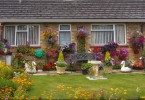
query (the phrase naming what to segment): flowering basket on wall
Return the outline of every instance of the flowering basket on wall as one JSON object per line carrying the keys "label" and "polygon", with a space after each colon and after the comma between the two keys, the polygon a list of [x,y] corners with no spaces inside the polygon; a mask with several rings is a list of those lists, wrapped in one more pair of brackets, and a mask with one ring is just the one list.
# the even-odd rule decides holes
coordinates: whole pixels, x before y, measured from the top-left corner
{"label": "flowering basket on wall", "polygon": [[48,57],[56,58],[60,50],[60,48],[58,44],[57,43],[57,32],[51,29],[47,29],[49,30],[43,32],[44,40],[45,38],[47,43],[46,50],[47,51],[45,51]]}
{"label": "flowering basket on wall", "polygon": [[144,37],[142,33],[138,31],[134,32],[129,33],[131,34],[131,38],[130,36],[129,42],[135,54],[139,53],[139,50],[143,47]]}
{"label": "flowering basket on wall", "polygon": [[43,32],[43,35],[46,40],[47,43],[51,45],[52,45],[56,44],[54,43],[57,42],[57,32],[52,30],[53,29],[49,29],[49,30]]}
{"label": "flowering basket on wall", "polygon": [[77,31],[77,42],[78,40],[77,47],[77,52],[82,53],[80,52],[85,52],[85,43],[86,45],[85,41],[86,43],[85,39],[88,35],[88,33],[87,29],[83,28],[79,28]]}
{"label": "flowering basket on wall", "polygon": [[89,34],[88,33],[87,29],[83,28],[79,28],[77,31],[78,37],[85,37]]}

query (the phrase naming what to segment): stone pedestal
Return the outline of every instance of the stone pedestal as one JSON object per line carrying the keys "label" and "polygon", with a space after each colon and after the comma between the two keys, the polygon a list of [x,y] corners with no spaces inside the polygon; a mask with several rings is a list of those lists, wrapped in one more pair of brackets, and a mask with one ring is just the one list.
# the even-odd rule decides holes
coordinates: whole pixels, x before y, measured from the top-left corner
{"label": "stone pedestal", "polygon": [[93,68],[92,66],[93,70],[95,70],[95,76],[98,77],[99,75],[99,66],[97,65],[101,64],[101,61],[89,61],[87,62],[93,64]]}

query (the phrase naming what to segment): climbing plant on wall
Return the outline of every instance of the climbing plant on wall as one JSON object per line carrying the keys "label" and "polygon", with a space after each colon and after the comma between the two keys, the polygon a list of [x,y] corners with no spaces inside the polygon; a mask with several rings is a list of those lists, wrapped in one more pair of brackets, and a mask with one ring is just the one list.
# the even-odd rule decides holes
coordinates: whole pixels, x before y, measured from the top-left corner
{"label": "climbing plant on wall", "polygon": [[77,31],[77,51],[78,53],[85,52],[85,46],[86,42],[85,44],[86,40],[86,36],[88,35],[88,31],[84,28],[79,28]]}
{"label": "climbing plant on wall", "polygon": [[59,52],[60,48],[57,43],[57,32],[51,29],[47,29],[49,30],[43,32],[44,39],[46,40],[46,45],[47,45],[46,49],[46,53],[48,57],[53,57],[53,58],[57,57],[57,56]]}

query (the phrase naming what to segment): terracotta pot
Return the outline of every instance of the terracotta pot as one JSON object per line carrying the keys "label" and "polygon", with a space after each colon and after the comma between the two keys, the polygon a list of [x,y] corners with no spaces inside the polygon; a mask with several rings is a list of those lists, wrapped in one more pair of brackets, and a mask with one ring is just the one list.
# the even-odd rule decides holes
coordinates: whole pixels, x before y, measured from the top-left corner
{"label": "terracotta pot", "polygon": [[66,67],[62,67],[56,66],[56,69],[57,73],[62,74],[64,74],[66,69]]}

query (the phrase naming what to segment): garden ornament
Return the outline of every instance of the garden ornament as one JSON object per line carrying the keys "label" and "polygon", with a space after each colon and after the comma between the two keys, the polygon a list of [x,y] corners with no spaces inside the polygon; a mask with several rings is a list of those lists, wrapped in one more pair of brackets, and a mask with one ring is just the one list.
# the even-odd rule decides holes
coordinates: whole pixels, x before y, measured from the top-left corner
{"label": "garden ornament", "polygon": [[90,49],[89,48],[88,53],[92,53],[92,50]]}
{"label": "garden ornament", "polygon": [[30,62],[26,62],[25,65],[25,69],[26,73],[36,73],[36,64],[33,60],[30,64]]}
{"label": "garden ornament", "polygon": [[131,72],[131,68],[125,66],[125,61],[122,61],[121,64],[121,72]]}
{"label": "garden ornament", "polygon": [[44,55],[44,51],[42,50],[36,50],[35,52],[35,56],[39,58],[43,57]]}

